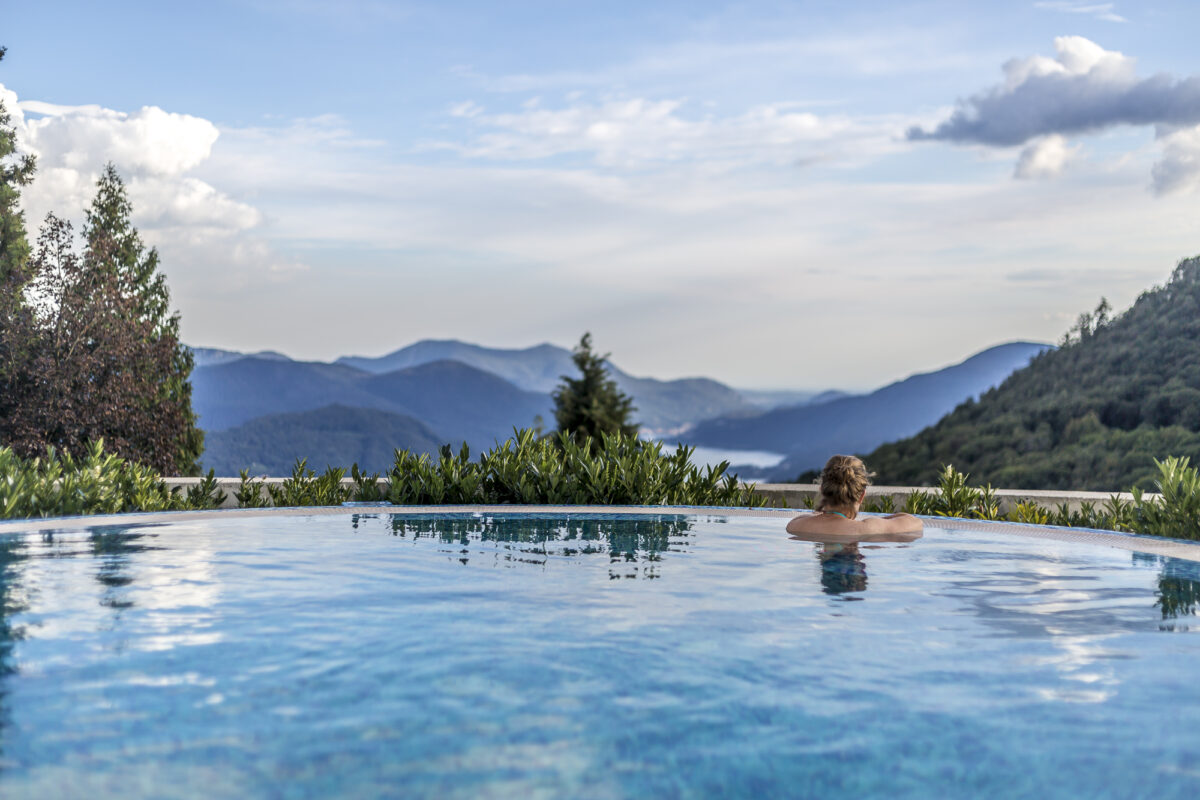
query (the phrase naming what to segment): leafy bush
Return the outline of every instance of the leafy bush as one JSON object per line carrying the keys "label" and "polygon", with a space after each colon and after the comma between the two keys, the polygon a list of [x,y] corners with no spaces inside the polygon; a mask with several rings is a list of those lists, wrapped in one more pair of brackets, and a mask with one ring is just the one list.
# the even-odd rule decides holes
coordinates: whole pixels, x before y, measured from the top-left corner
{"label": "leafy bush", "polygon": [[329,468],[319,476],[308,466],[305,458],[296,462],[291,476],[278,485],[269,485],[267,489],[272,505],[278,507],[323,506],[339,505],[348,500],[352,493],[350,489],[341,485],[346,470],[339,468]]}
{"label": "leafy bush", "polygon": [[51,447],[42,458],[23,459],[7,447],[0,447],[0,519],[80,515],[142,511],[180,510],[216,508],[224,502],[225,496],[218,488],[212,472],[185,494],[177,487],[171,490],[154,470],[103,451],[103,440],[88,445],[85,457],[77,459],[68,453],[60,454]]}
{"label": "leafy bush", "polygon": [[1133,492],[1139,532],[1179,538],[1200,539],[1200,471],[1190,466],[1188,458],[1169,457],[1163,461],[1154,461],[1160,473],[1156,485],[1160,493],[1159,498],[1145,498],[1140,490],[1135,488]]}
{"label": "leafy bush", "polygon": [[914,491],[906,498],[903,512],[920,515],[995,520],[1002,518],[999,512],[999,504],[990,485],[983,487],[972,487],[968,485],[969,475],[958,471],[951,465],[945,465],[939,475],[939,486],[937,491]]}
{"label": "leafy bush", "polygon": [[[579,442],[566,432],[540,439],[532,428],[514,431],[514,437],[480,455],[474,462],[466,445],[457,454],[445,446],[436,460],[404,450],[396,452],[395,463],[387,475],[386,501],[396,504],[550,504],[762,506],[766,500],[755,495],[752,488],[742,486],[735,475],[727,474],[728,463],[702,468],[690,463],[694,448],[682,447],[672,454],[665,454],[661,442],[647,442],[625,433],[607,433]],[[360,485],[359,494],[369,500],[370,489]]]}
{"label": "leafy bush", "polygon": [[[1074,511],[1065,502],[1054,509],[1046,509],[1030,499],[1019,501],[1002,515],[991,486],[972,487],[967,484],[969,476],[948,465],[942,468],[938,489],[931,491],[919,490],[908,494],[902,510],[917,515],[1012,521],[1029,524],[1092,528],[1200,540],[1200,471],[1190,466],[1187,458],[1170,457],[1162,461],[1154,460],[1160,476],[1155,484],[1161,495],[1149,498],[1137,487],[1132,488],[1133,501],[1126,500],[1115,494],[1098,507],[1093,502],[1084,502]],[[868,506],[865,510],[885,510]]]}

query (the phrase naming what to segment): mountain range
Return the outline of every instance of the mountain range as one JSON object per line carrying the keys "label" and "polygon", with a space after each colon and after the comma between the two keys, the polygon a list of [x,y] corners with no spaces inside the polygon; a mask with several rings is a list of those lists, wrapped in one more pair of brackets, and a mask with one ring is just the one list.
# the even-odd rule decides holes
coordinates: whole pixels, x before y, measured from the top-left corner
{"label": "mountain range", "polygon": [[[476,453],[511,435],[513,427],[554,426],[551,392],[561,376],[576,373],[568,350],[547,344],[519,350],[494,349],[455,341],[422,341],[379,358],[343,357],[332,363],[296,361],[273,351],[248,354],[210,348],[194,348],[193,406],[207,435],[203,466],[232,474],[245,467],[274,472],[306,455],[314,468],[333,465],[374,464],[394,447],[430,452],[443,443],[467,443]],[[667,380],[633,377],[610,365],[615,381],[634,398],[637,419],[647,435],[715,448],[779,452],[789,456],[777,472],[797,472],[833,451],[861,451],[921,429],[964,400],[992,387],[1046,345],[1014,343],[991,349],[951,368],[913,377],[861,397],[840,392],[741,391],[707,378]],[[366,442],[374,425],[379,442]]]}
{"label": "mountain range", "polygon": [[682,435],[684,442],[713,448],[761,450],[785,453],[787,457],[768,474],[774,480],[790,481],[803,471],[819,467],[834,453],[865,453],[888,441],[909,436],[934,423],[961,403],[998,384],[1051,346],[1027,342],[1012,342],[987,349],[958,364],[934,372],[918,374],[863,395],[838,397],[827,401],[748,414],[728,415],[701,422]]}
{"label": "mountain range", "polygon": [[[374,373],[383,373],[412,367],[438,360],[453,360],[498,376],[527,391],[550,394],[561,381],[562,376],[578,373],[569,350],[548,343],[524,349],[497,349],[451,340],[424,340],[384,356],[373,358],[355,356],[339,358],[335,363]],[[806,402],[815,392],[744,393],[711,379],[701,377],[666,380],[631,376],[609,362],[609,371],[621,390],[633,398],[636,406],[635,418],[642,428],[654,433],[664,434],[699,420],[742,410],[748,411],[783,403]]]}
{"label": "mountain range", "polygon": [[329,465],[342,466],[357,464],[365,471],[384,473],[393,464],[393,449],[407,449],[417,452],[436,452],[442,443],[441,438],[420,421],[412,417],[385,411],[332,404],[316,410],[265,415],[230,429],[206,432],[206,447],[203,457],[204,466],[222,476],[234,476],[244,469],[255,475],[287,476],[298,459],[306,459],[313,470],[320,471]]}

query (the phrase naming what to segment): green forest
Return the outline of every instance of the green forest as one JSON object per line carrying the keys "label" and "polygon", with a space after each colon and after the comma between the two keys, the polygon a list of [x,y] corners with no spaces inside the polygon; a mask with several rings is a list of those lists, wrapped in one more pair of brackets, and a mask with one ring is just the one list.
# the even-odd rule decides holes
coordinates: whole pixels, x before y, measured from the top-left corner
{"label": "green forest", "polygon": [[1153,460],[1182,455],[1200,462],[1200,255],[1180,262],[1165,285],[1144,292],[1128,311],[1111,318],[1106,300],[1094,312],[1082,314],[1058,349],[1047,351],[977,400],[965,402],[934,425],[912,437],[883,445],[864,458],[882,485],[934,485],[944,464],[970,474],[972,482],[997,486],[1071,490],[1116,491],[1135,486],[1152,490],[1158,473]]}

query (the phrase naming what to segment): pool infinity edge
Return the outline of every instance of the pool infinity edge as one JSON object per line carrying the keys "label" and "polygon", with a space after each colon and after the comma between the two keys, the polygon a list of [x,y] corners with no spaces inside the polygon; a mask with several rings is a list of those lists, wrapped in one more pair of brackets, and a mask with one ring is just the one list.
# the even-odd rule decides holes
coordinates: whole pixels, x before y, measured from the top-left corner
{"label": "pool infinity edge", "polygon": [[[449,505],[411,506],[357,504],[345,506],[224,509],[196,511],[137,512],[118,514],[12,520],[0,521],[0,534],[71,530],[108,525],[140,525],[167,521],[182,522],[229,518],[287,516],[323,516],[365,514],[467,514],[637,515],[704,515],[787,520],[804,511],[793,509],[691,506]],[[1101,545],[1134,552],[1151,554],[1200,562],[1200,542],[1107,531],[940,517],[922,517],[926,527],[1023,536],[1042,539]]]}

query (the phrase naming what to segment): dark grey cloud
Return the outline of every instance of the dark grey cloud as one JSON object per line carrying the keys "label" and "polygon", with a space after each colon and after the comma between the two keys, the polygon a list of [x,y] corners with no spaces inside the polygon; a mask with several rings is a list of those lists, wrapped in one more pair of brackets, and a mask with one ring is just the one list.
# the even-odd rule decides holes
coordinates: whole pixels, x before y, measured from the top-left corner
{"label": "dark grey cloud", "polygon": [[1088,133],[1119,125],[1188,127],[1200,124],[1200,76],[1177,79],[1164,75],[1138,79],[1133,73],[1133,61],[1079,37],[1062,37],[1056,41],[1057,59],[1039,57],[1012,61],[1005,65],[1007,81],[961,101],[953,114],[930,131],[916,126],[906,131],[909,141],[933,140],[1001,146],[1018,146],[1040,136]]}

